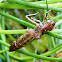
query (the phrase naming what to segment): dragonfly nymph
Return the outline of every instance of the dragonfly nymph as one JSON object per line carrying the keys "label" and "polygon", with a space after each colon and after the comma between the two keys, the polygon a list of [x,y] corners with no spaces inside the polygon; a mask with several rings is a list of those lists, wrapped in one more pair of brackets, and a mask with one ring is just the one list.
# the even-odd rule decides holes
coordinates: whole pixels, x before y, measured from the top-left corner
{"label": "dragonfly nymph", "polygon": [[[33,23],[37,25],[36,26],[33,30],[27,31],[25,32],[27,33],[21,36],[19,37],[21,38],[19,38],[10,45],[10,47],[9,51],[15,51],[19,49],[28,43],[32,40],[35,40],[40,39],[41,36],[47,32],[52,30],[54,28],[55,24],[56,23],[52,20],[47,20],[49,21],[44,20],[44,23],[40,22],[40,20],[35,19],[30,16],[32,16],[38,14],[36,13],[34,14],[26,15],[26,18]],[[29,18],[30,17],[32,18]]]}

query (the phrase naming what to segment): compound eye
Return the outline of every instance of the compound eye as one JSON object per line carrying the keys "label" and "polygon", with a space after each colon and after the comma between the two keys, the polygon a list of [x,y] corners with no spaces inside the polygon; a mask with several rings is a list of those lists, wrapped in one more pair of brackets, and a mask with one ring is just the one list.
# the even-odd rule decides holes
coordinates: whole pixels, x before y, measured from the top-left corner
{"label": "compound eye", "polygon": [[55,22],[53,20],[52,26],[56,25],[55,24]]}
{"label": "compound eye", "polygon": [[55,24],[52,24],[53,27]]}

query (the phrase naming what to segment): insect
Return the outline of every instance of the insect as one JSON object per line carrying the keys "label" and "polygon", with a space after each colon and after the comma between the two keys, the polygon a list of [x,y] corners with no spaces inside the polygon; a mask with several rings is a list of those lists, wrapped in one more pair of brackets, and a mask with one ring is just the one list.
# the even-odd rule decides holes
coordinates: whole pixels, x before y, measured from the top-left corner
{"label": "insect", "polygon": [[19,37],[21,38],[19,38],[10,45],[9,51],[14,51],[19,49],[25,45],[32,40],[35,40],[40,39],[41,36],[47,32],[52,30],[54,28],[55,24],[55,22],[51,20],[46,21],[44,17],[44,23],[40,22],[40,20],[35,19],[30,16],[37,15],[37,13],[34,14],[26,15],[26,18],[33,23],[37,25],[36,26],[33,30],[26,31],[26,34],[25,34],[21,36]]}

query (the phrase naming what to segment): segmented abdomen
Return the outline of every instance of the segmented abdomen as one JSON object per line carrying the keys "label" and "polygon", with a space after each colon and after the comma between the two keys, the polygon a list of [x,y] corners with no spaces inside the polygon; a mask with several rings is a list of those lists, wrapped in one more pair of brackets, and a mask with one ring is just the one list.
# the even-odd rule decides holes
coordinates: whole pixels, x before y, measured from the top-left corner
{"label": "segmented abdomen", "polygon": [[31,34],[27,33],[23,35],[11,44],[10,49],[9,51],[13,51],[17,50],[25,45],[33,39],[33,36]]}
{"label": "segmented abdomen", "polygon": [[[48,20],[47,22],[42,23],[42,25],[38,24],[40,25],[36,26],[36,28],[32,30],[25,32],[27,33],[23,35],[11,44],[10,49],[9,51],[13,51],[17,50],[25,45],[32,40],[35,40],[40,39],[41,36],[47,32],[52,30],[54,28],[55,24],[55,22],[51,20],[52,21]],[[41,32],[42,32],[42,33],[41,34]]]}

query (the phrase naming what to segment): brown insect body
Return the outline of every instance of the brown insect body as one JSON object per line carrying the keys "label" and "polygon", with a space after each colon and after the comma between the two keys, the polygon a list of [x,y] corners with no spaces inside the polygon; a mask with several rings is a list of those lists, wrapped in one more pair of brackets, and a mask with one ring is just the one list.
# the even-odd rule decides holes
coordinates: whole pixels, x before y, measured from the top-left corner
{"label": "brown insect body", "polygon": [[51,20],[49,20],[43,23],[39,23],[41,24],[37,25],[35,29],[28,31],[25,32],[27,33],[23,35],[11,44],[9,52],[10,51],[14,51],[19,49],[25,45],[32,40],[36,40],[41,38],[40,37],[48,31],[51,31],[53,28],[55,24],[55,22]]}

